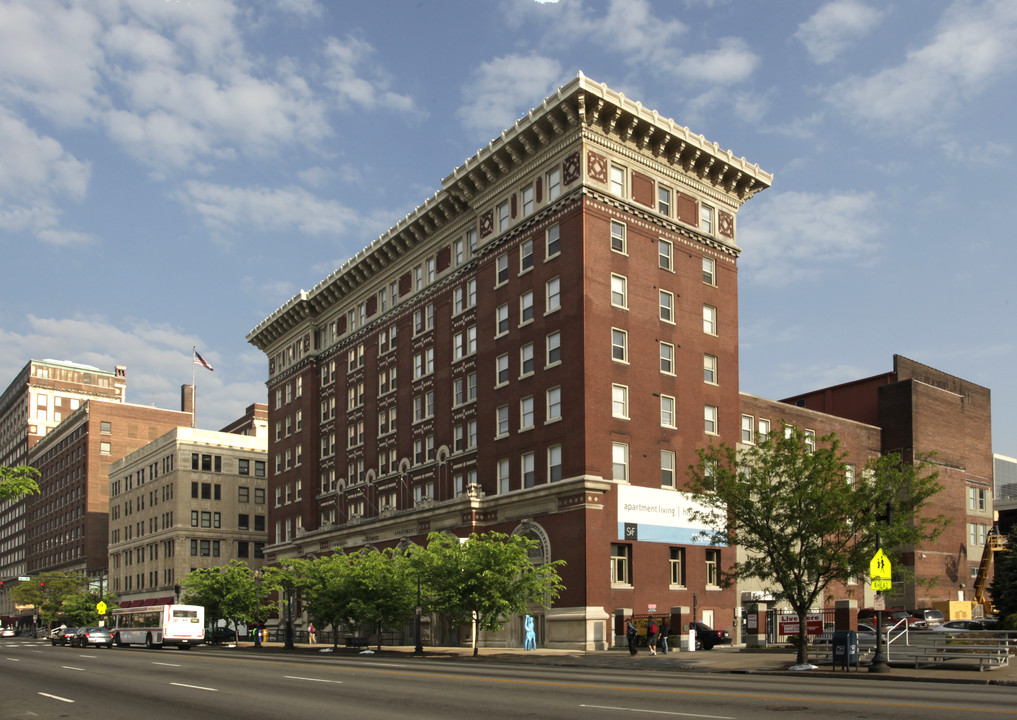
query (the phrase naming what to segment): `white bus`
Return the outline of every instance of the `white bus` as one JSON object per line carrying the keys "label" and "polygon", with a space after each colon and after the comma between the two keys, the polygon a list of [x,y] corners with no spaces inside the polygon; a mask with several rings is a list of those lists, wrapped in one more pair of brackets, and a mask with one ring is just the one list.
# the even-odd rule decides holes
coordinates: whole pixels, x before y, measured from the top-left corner
{"label": "white bus", "polygon": [[204,610],[203,606],[183,605],[157,605],[132,608],[119,608],[112,610],[112,618],[110,630],[115,645],[122,647],[134,644],[143,644],[148,648],[158,648],[164,645],[174,645],[184,649],[204,642]]}

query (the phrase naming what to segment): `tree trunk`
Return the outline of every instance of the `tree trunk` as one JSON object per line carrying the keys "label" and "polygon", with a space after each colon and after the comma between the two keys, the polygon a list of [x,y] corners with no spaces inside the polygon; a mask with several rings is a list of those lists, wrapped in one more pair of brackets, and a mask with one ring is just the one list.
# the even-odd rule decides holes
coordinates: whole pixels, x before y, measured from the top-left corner
{"label": "tree trunk", "polygon": [[808,653],[808,644],[809,640],[806,622],[807,610],[796,609],[799,622],[799,632],[798,636],[799,640],[797,650],[797,659],[796,664],[801,665],[807,663]]}

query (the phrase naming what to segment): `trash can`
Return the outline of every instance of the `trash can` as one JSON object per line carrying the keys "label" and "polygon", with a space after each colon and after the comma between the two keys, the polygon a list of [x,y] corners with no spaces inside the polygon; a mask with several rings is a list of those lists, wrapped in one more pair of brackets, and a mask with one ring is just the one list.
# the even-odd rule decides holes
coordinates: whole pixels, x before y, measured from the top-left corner
{"label": "trash can", "polygon": [[845,670],[849,670],[849,666],[853,664],[858,672],[859,662],[857,632],[852,630],[846,631],[838,631],[834,632],[832,642],[832,649],[833,669],[836,670],[839,665],[843,665]]}

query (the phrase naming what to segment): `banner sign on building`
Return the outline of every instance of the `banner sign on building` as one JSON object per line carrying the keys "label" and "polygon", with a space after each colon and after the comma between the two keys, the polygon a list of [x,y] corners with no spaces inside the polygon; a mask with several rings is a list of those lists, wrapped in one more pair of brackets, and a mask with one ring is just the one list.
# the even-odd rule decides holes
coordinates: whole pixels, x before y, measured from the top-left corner
{"label": "banner sign on building", "polygon": [[[709,511],[707,507],[697,501],[692,494],[668,490],[619,484],[618,489],[618,539],[630,541],[634,540],[675,544],[712,546],[711,542],[705,537],[698,537],[704,530],[709,531],[713,529],[710,525],[692,520],[689,514],[693,511]],[[718,526],[722,526],[726,518],[718,517]]]}
{"label": "banner sign on building", "polygon": [[[800,625],[798,616],[795,614],[778,614],[778,633],[781,635],[795,635],[800,634]],[[811,613],[806,615],[806,633],[809,635],[817,635],[823,633],[823,616],[818,613]]]}

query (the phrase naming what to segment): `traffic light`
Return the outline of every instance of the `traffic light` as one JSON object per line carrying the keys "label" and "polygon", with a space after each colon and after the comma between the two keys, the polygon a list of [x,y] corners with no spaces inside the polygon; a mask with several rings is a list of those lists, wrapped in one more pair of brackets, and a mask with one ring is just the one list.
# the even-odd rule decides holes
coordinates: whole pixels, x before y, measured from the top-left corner
{"label": "traffic light", "polygon": [[40,581],[39,584],[40,589],[44,589],[45,587],[45,581]]}

